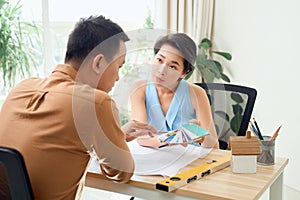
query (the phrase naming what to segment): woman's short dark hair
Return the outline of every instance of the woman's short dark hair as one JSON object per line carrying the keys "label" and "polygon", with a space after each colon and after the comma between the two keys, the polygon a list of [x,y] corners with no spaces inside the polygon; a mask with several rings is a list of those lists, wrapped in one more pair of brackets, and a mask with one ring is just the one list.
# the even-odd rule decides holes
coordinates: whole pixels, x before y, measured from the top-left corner
{"label": "woman's short dark hair", "polygon": [[[108,19],[101,15],[99,16],[91,16],[87,19],[81,18],[79,22],[76,24],[74,29],[69,36],[65,58],[65,62],[66,62],[72,59],[82,62],[90,53],[95,51],[95,47],[97,47],[97,53],[101,52],[105,57],[107,61],[111,61],[113,57],[116,53],[119,47],[121,41],[125,42],[129,40],[128,36],[124,32],[120,26]],[[100,49],[97,45],[102,46]],[[112,38],[110,37],[115,36]]]}
{"label": "woman's short dark hair", "polygon": [[189,36],[184,33],[176,33],[172,34],[169,34],[158,39],[155,44],[154,47],[154,54],[156,55],[161,48],[164,44],[168,44],[175,48],[179,50],[183,57],[184,61],[184,71],[187,73],[191,71],[192,71],[196,58],[196,54],[197,48],[195,43]]}

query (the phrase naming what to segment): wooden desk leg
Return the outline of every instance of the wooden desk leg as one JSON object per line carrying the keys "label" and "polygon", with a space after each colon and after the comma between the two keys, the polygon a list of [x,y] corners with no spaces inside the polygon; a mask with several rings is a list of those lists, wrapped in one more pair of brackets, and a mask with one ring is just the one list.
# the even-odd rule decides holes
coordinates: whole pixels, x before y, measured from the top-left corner
{"label": "wooden desk leg", "polygon": [[269,189],[270,195],[270,200],[282,200],[283,196],[282,189],[283,191],[283,172],[282,172],[270,187],[270,191]]}

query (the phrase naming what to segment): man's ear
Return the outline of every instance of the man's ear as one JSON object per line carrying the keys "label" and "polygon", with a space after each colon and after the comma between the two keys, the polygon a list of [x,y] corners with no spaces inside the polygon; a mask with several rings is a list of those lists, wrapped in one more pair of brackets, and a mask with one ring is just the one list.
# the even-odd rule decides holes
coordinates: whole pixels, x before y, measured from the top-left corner
{"label": "man's ear", "polygon": [[101,67],[102,61],[103,63],[105,59],[103,54],[99,54],[95,56],[92,63],[92,67],[93,71],[97,74],[100,74],[103,69],[101,69]]}

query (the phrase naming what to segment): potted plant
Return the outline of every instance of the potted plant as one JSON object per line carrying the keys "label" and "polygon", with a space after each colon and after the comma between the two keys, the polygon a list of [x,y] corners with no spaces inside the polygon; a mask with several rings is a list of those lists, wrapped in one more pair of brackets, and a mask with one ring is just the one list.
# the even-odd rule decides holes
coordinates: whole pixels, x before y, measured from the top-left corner
{"label": "potted plant", "polygon": [[[213,46],[211,40],[204,38],[198,46],[198,53],[195,66],[199,71],[201,75],[201,82],[206,83],[211,83],[221,79],[222,80],[229,83],[230,79],[224,72],[223,67],[220,62],[212,57],[213,54],[216,54],[229,61],[232,59],[232,55],[228,52],[218,51],[213,50]],[[208,96],[212,106],[212,110],[214,118],[219,117],[226,121],[229,125],[224,128],[219,127],[217,123],[215,124],[219,137],[220,147],[225,149],[227,148],[228,140],[227,134],[231,133],[237,135],[239,130],[239,125],[241,124],[243,109],[241,105],[244,101],[242,96],[239,93],[231,92],[230,96],[231,100],[227,102],[232,109],[232,115],[230,115],[223,110],[219,110],[216,108],[214,108],[212,102],[215,100],[211,98],[215,95],[209,93]]]}
{"label": "potted plant", "polygon": [[[201,82],[205,83],[209,83],[213,82],[217,79],[221,79],[225,81],[226,82],[230,82],[230,80],[228,76],[223,72],[223,67],[220,62],[212,58],[212,55],[215,54],[219,55],[224,58],[228,60],[231,60],[232,58],[231,54],[227,52],[217,51],[213,50],[212,45],[213,47],[211,40],[204,38],[200,43],[198,46],[198,54],[197,56],[195,68],[200,71],[201,77]],[[191,73],[187,75],[186,80],[190,77],[192,73]]]}
{"label": "potted plant", "polygon": [[15,4],[4,0],[0,0],[0,74],[2,77],[2,83],[0,83],[3,87],[1,87],[5,90],[7,90],[11,87],[18,81],[22,79],[30,76],[34,73],[38,72],[37,68],[39,60],[36,58],[41,58],[41,42],[38,26],[33,22],[31,23],[22,21],[20,16],[22,6],[19,1]]}

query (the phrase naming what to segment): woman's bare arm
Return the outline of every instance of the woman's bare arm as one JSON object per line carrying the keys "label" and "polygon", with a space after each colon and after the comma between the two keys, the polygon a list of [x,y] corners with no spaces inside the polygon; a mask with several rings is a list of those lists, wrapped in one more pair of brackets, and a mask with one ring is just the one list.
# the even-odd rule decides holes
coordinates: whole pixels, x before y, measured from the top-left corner
{"label": "woman's bare arm", "polygon": [[135,83],[131,89],[130,93],[131,109],[131,120],[136,120],[142,122],[147,123],[146,106],[145,94],[146,90],[146,81],[140,81],[136,83]]}
{"label": "woman's bare arm", "polygon": [[199,125],[204,128],[210,132],[210,135],[206,136],[202,144],[203,147],[212,148],[212,147],[217,148],[219,148],[218,138],[215,127],[214,121],[212,117],[211,109],[207,95],[204,89],[198,86],[193,84],[189,84],[191,102],[196,112],[196,117],[199,122]]}

